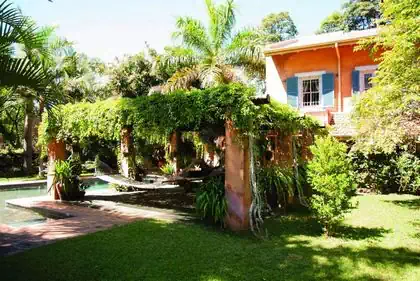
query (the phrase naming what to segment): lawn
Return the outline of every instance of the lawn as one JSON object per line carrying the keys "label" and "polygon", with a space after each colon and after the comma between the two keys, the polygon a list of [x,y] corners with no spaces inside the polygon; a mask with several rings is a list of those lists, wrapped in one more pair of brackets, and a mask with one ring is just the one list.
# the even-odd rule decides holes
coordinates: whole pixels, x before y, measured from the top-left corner
{"label": "lawn", "polygon": [[296,214],[267,221],[268,239],[258,240],[249,235],[222,232],[202,226],[176,223],[170,224],[153,221],[144,221],[98,233],[63,241],[13,256],[0,259],[1,280],[184,280],[329,280],[333,281],[350,280],[420,280],[420,197],[391,195],[385,196],[357,196],[358,206],[347,218],[344,225],[338,229],[336,237],[326,238],[322,236],[320,226],[305,214]]}
{"label": "lawn", "polygon": [[29,181],[44,180],[47,178],[41,178],[36,175],[37,176],[20,177],[2,178],[0,176],[0,183],[6,183],[18,181]]}

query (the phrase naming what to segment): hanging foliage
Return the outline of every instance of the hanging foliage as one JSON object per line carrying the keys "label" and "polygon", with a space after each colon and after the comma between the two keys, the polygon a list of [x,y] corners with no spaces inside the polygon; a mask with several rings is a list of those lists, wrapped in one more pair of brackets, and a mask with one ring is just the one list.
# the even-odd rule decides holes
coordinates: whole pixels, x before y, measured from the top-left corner
{"label": "hanging foliage", "polygon": [[133,133],[136,138],[145,139],[155,143],[165,143],[169,134],[175,131],[199,131],[204,128],[218,127],[223,128],[226,120],[230,119],[241,135],[258,135],[261,130],[267,130],[278,129],[286,133],[292,133],[302,129],[314,129],[318,127],[318,122],[309,117],[300,117],[298,112],[286,105],[280,104],[272,104],[257,106],[251,101],[255,91],[240,84],[230,84],[203,90],[179,91],[165,95],[140,96],[136,98],[119,98],[93,103],[86,103],[69,104],[57,107],[53,115],[44,114],[42,123],[39,129],[39,138],[40,144],[45,146],[51,138],[62,139],[66,141],[77,140],[82,144],[93,137],[105,140],[119,140],[121,128],[129,126],[133,128]]}

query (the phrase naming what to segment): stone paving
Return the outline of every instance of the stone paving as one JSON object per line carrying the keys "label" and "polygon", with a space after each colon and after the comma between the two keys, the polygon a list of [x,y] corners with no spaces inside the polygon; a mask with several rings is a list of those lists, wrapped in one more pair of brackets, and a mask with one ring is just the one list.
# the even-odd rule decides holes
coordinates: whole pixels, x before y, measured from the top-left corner
{"label": "stone paving", "polygon": [[123,205],[114,202],[100,201],[94,201],[77,204],[74,204],[50,200],[48,197],[37,197],[33,198],[28,198],[12,200],[8,201],[8,204],[38,211],[58,213],[66,214],[67,218],[61,219],[49,219],[44,223],[16,228],[5,225],[0,225],[0,255],[9,255],[29,249],[54,242],[58,240],[74,237],[103,230],[116,226],[148,218],[163,220],[172,222],[186,219],[187,215],[178,212],[165,210]]}

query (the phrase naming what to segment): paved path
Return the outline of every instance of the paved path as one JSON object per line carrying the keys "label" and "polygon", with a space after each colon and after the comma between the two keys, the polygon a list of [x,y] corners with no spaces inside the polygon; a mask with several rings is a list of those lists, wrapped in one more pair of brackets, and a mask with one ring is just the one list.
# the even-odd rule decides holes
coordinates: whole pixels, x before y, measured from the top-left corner
{"label": "paved path", "polygon": [[11,200],[7,204],[32,209],[65,214],[69,218],[59,219],[49,219],[44,223],[28,226],[15,228],[5,225],[0,225],[0,255],[9,255],[29,249],[54,242],[58,240],[82,235],[110,228],[116,226],[148,218],[163,220],[171,222],[185,219],[186,215],[176,212],[157,209],[120,205],[114,202],[98,201],[94,201],[86,203],[72,204],[49,200],[47,196],[21,199]]}

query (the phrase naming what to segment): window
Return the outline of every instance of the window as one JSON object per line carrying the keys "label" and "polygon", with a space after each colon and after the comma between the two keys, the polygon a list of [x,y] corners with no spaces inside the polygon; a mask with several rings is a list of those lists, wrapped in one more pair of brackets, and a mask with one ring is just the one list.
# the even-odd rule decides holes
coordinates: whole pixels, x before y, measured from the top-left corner
{"label": "window", "polygon": [[321,103],[320,98],[321,97],[320,92],[321,86],[320,79],[319,75],[314,77],[309,77],[301,78],[300,81],[300,89],[301,103],[302,107],[315,107],[320,106]]}
{"label": "window", "polygon": [[373,85],[372,83],[372,79],[375,75],[375,73],[377,69],[377,65],[367,65],[369,66],[364,66],[356,67],[356,70],[359,71],[359,83],[360,87],[358,91],[363,92],[370,89]]}

